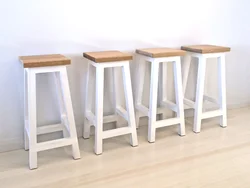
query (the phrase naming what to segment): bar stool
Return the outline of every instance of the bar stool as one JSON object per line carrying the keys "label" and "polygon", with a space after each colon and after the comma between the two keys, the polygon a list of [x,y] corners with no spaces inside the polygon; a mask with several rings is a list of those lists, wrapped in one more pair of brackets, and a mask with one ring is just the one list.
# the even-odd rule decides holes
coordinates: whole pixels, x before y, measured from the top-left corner
{"label": "bar stool", "polygon": [[[25,56],[20,56],[20,60],[23,64],[24,70],[24,113],[25,117],[24,136],[25,150],[29,150],[29,166],[31,170],[37,168],[37,152],[60,147],[71,145],[72,147],[72,154],[74,159],[80,159],[80,154],[75,124],[69,87],[66,66],[71,63],[70,59],[69,59],[62,55],[58,54],[51,55]],[[58,96],[61,115],[61,123],[59,124],[49,125],[37,127],[37,113],[36,100],[37,102],[36,93],[36,75],[40,73],[53,73],[54,75]],[[62,130],[64,138],[38,143],[37,140],[37,135],[45,134],[48,133],[57,132]]]}
{"label": "bar stool", "polygon": [[[208,45],[194,45],[192,46],[182,46],[181,49],[187,51],[187,57],[194,57],[198,58],[198,73],[197,78],[196,93],[195,102],[185,98],[184,103],[195,110],[193,131],[198,134],[201,130],[201,120],[221,116],[220,123],[220,127],[227,127],[227,120],[226,97],[226,86],[225,63],[225,52],[229,52],[231,48],[218,46]],[[217,58],[218,62],[218,68],[219,78],[218,82],[219,86],[219,102],[213,98],[209,96],[204,95],[205,71],[206,73],[206,60],[209,58]],[[204,100],[214,103],[218,104],[220,106],[219,110],[205,112],[203,109],[203,104]],[[188,60],[184,64],[185,67],[183,76],[183,80],[184,96],[185,94],[187,84],[190,65],[191,62]]]}
{"label": "bar stool", "polygon": [[[185,123],[184,116],[183,95],[182,84],[181,65],[180,56],[185,55],[185,51],[175,49],[163,48],[153,48],[149,49],[136,49],[136,55],[138,59],[138,69],[136,72],[137,77],[136,78],[137,82],[136,87],[137,88],[136,95],[135,103],[136,111],[136,117],[137,125],[139,125],[139,121],[140,117],[145,116],[149,117],[148,140],[150,143],[155,142],[155,133],[157,128],[178,124],[179,124],[179,129],[178,133],[181,137],[185,135]],[[167,85],[167,63],[173,61],[174,65],[175,95],[176,99],[176,104],[168,100],[167,97],[166,87]],[[150,93],[149,108],[148,108],[142,104],[142,100],[143,88],[144,82],[146,61],[151,62],[151,70],[150,89]],[[173,118],[156,121],[156,115],[164,113],[166,107],[177,113],[177,117]],[[162,72],[161,93],[160,104],[159,108],[157,107],[158,81],[159,65],[162,64]]]}
{"label": "bar stool", "polygon": [[[129,61],[132,60],[132,56],[128,54],[117,51],[105,51],[101,52],[90,52],[82,54],[88,62],[87,73],[85,101],[85,119],[83,133],[84,138],[90,138],[90,127],[91,125],[95,126],[95,152],[97,155],[102,153],[103,149],[103,139],[114,137],[127,134],[131,134],[131,138],[130,141],[132,146],[137,146],[138,144],[136,128],[134,110],[132,91],[130,73],[129,65]],[[111,115],[103,117],[103,103],[104,81],[104,68],[112,68],[114,89],[115,113]],[[96,78],[95,109],[95,115],[91,109],[92,95],[93,95],[91,90],[89,94],[89,82],[94,79],[93,74],[90,74],[90,64],[96,69],[96,73],[95,78]],[[103,123],[115,122],[120,118],[118,117],[122,117],[128,121],[128,127],[123,127],[105,131],[103,129]],[[126,104],[126,111],[121,103],[121,99],[119,93],[120,87],[119,89],[120,83],[116,82],[119,75],[119,70],[120,66],[122,69],[122,73]]]}

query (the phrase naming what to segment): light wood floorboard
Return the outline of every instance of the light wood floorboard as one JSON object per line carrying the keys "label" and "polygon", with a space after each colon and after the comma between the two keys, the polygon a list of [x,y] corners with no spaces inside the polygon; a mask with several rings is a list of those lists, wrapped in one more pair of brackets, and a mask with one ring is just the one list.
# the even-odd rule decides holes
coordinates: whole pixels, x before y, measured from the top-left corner
{"label": "light wood floorboard", "polygon": [[250,186],[250,108],[233,109],[228,112],[228,128],[222,128],[218,126],[218,119],[208,120],[202,124],[202,130],[200,134],[196,134],[192,132],[192,126],[187,123],[187,133],[185,137],[179,137],[177,134],[177,127],[168,127],[157,130],[156,141],[153,145],[147,142],[147,126],[141,126],[138,131],[139,137],[139,147],[132,148],[129,144],[129,136],[120,137],[104,140],[104,153],[97,157],[93,152],[93,136],[88,140],[79,139],[82,159],[74,161],[71,157],[70,152],[70,148],[61,148],[38,153],[38,170],[28,170],[28,152],[21,150],[14,151],[0,154],[0,188],[28,188],[32,187],[39,188],[80,188],[84,187],[93,188],[149,188],[153,187],[162,188],[166,187],[175,188],[249,188]]}

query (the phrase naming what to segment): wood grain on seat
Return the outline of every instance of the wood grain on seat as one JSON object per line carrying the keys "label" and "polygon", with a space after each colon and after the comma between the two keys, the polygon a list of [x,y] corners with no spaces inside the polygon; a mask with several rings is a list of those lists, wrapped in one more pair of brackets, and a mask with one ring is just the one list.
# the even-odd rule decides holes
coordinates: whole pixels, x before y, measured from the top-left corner
{"label": "wood grain on seat", "polygon": [[89,52],[83,53],[83,56],[88,59],[97,63],[113,62],[116,61],[127,61],[132,60],[132,55],[118,51],[103,51],[99,52]]}
{"label": "wood grain on seat", "polygon": [[217,46],[211,45],[192,45],[190,46],[182,46],[181,49],[186,51],[198,53],[204,54],[208,53],[212,53],[229,52],[231,49],[228,47]]}
{"label": "wood grain on seat", "polygon": [[67,65],[71,63],[71,60],[68,58],[60,54],[51,54],[49,55],[42,55],[24,56],[20,56],[19,58],[22,63],[24,68],[30,68],[39,67],[52,66]]}
{"label": "wood grain on seat", "polygon": [[177,49],[163,48],[149,48],[145,49],[138,49],[137,48],[136,53],[150,57],[156,58],[159,57],[167,57],[180,56],[184,56],[186,52],[182,50]]}

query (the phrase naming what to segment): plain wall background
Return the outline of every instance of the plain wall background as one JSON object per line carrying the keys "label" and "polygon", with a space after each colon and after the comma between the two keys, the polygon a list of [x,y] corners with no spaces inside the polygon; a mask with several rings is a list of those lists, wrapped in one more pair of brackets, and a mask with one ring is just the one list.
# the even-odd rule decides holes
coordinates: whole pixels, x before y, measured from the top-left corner
{"label": "plain wall background", "polygon": [[[69,0],[7,0],[0,0],[0,94],[0,151],[6,151],[23,147],[23,70],[18,60],[18,56],[25,55],[56,53],[62,53],[72,58],[72,66],[68,67],[69,78],[75,116],[79,136],[81,136],[81,126],[83,122],[83,115],[85,72],[85,65],[82,59],[82,52],[87,51],[109,50],[114,49],[133,52],[135,48],[156,47],[166,46],[171,47],[179,47],[184,44],[199,44],[203,43],[230,46],[233,51],[226,56],[227,90],[227,100],[229,108],[250,105],[250,88],[248,84],[250,79],[249,69],[250,67],[248,55],[250,51],[250,39],[249,35],[250,24],[247,20],[250,15],[249,10],[250,2],[246,0],[173,0]],[[53,82],[49,75],[38,75],[38,125],[56,122],[59,120],[56,97],[53,88]],[[207,73],[206,91],[215,96],[217,92],[216,77],[216,63],[210,61]],[[188,95],[192,95],[195,76],[195,66],[193,66],[191,74],[191,83],[188,87]],[[109,86],[105,91],[106,113],[110,111]],[[133,75],[135,62],[131,62],[131,69]],[[145,98],[149,97],[146,86]],[[170,95],[173,88],[170,82]]]}

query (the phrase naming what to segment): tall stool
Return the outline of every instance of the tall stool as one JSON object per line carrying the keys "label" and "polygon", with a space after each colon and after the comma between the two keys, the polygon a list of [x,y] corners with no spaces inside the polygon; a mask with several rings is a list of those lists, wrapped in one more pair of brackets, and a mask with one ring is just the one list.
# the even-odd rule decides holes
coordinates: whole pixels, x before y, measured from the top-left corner
{"label": "tall stool", "polygon": [[[193,131],[198,134],[201,130],[201,120],[221,116],[220,123],[220,127],[227,127],[227,120],[226,97],[226,86],[225,63],[225,52],[229,52],[231,48],[218,46],[208,45],[194,45],[192,46],[182,46],[181,49],[187,51],[187,57],[194,57],[198,58],[198,73],[197,78],[196,93],[195,102],[185,98],[184,103],[195,110]],[[204,95],[205,72],[206,70],[206,60],[209,58],[217,58],[218,62],[218,68],[219,78],[218,82],[219,86],[219,102],[213,98],[209,96]],[[219,104],[220,108],[219,110],[203,112],[203,101],[206,100],[213,103]],[[185,67],[183,76],[183,80],[184,96],[185,94],[187,84],[190,65],[191,62],[188,60],[184,64]]]}
{"label": "tall stool", "polygon": [[[155,133],[157,128],[178,124],[179,124],[179,129],[178,133],[181,137],[185,135],[185,122],[184,118],[183,95],[182,84],[181,65],[180,56],[185,55],[185,51],[175,49],[163,48],[154,48],[150,49],[140,49],[136,50],[136,55],[138,59],[138,67],[136,81],[137,79],[136,89],[137,87],[135,103],[136,111],[136,117],[137,125],[139,125],[139,121],[140,117],[145,116],[149,117],[148,140],[150,143],[155,142]],[[167,99],[167,63],[173,61],[174,65],[175,95],[176,95],[176,104],[175,104]],[[144,81],[146,61],[151,63],[150,93],[149,108],[148,108],[142,104],[142,98]],[[156,121],[156,115],[164,113],[166,107],[177,113],[177,117],[173,118]],[[158,89],[159,65],[162,64],[162,73],[161,92],[160,105],[158,109],[157,105]]]}
{"label": "tall stool", "polygon": [[[131,82],[130,74],[129,61],[132,60],[132,56],[128,54],[117,51],[105,51],[101,52],[94,52],[84,53],[83,55],[86,59],[88,63],[87,78],[86,82],[85,109],[85,119],[83,133],[84,138],[90,138],[90,126],[93,125],[95,126],[95,154],[101,154],[103,150],[103,139],[114,137],[127,134],[131,134],[131,138],[130,140],[132,146],[137,146],[138,144],[136,129],[134,110]],[[115,114],[103,117],[103,103],[104,81],[104,68],[112,68],[114,85],[114,90],[115,110]],[[95,78],[90,73],[90,65],[94,66],[96,70],[96,74],[95,76],[96,80],[95,107],[95,114],[91,111],[92,93],[89,94],[89,82]],[[124,119],[128,121],[128,127],[117,128],[111,130],[103,131],[103,123],[116,122],[119,118],[119,116],[123,117]],[[117,83],[117,78],[119,75],[119,71],[120,66],[122,68],[122,72],[124,89],[126,102],[126,111],[122,106],[120,96],[118,93],[121,88],[119,88],[120,84],[121,83]]]}
{"label": "tall stool", "polygon": [[[24,132],[25,144],[25,150],[29,150],[29,166],[31,170],[37,168],[37,152],[60,147],[71,145],[72,147],[72,154],[74,159],[80,159],[80,154],[73,112],[67,73],[66,65],[69,65],[71,61],[67,58],[62,55],[58,54],[51,55],[25,56],[20,56],[20,60],[23,64],[24,70],[24,102],[25,110],[24,108],[25,122]],[[37,123],[36,90],[36,75],[40,73],[53,73],[54,75],[59,102],[61,115],[61,124],[48,125],[40,127],[37,127]],[[57,132],[62,130],[64,138],[40,143],[37,142],[37,135],[45,134],[48,133]]]}

